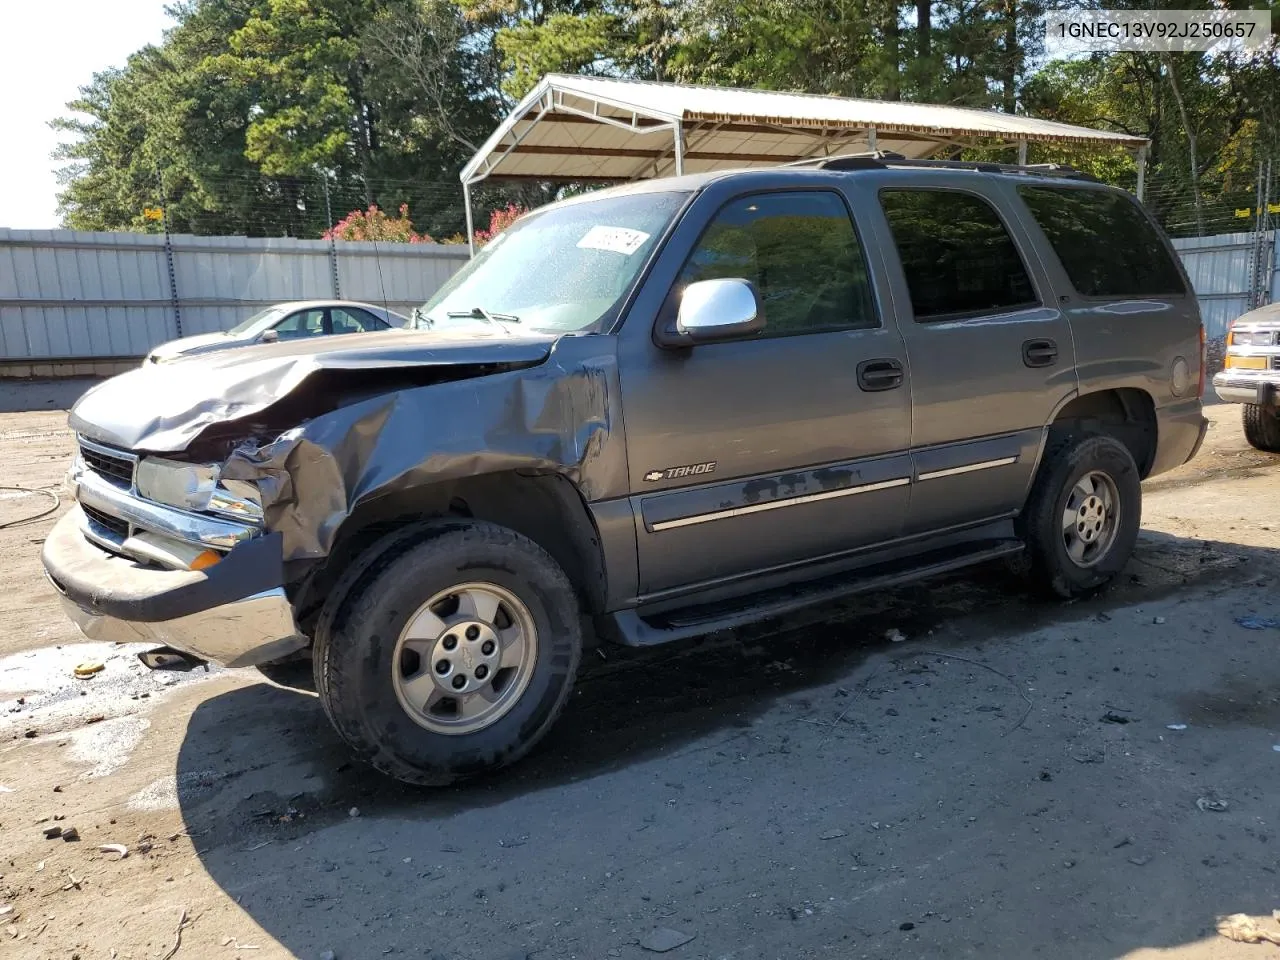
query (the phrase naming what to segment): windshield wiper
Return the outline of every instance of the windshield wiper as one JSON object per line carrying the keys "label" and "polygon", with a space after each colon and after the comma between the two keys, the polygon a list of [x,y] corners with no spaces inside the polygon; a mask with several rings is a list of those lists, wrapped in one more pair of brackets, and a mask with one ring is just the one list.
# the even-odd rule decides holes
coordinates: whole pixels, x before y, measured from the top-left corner
{"label": "windshield wiper", "polygon": [[466,311],[450,311],[445,314],[450,318],[460,318],[483,319],[489,322],[500,324],[504,322],[519,323],[520,319],[515,315],[490,311],[479,305]]}

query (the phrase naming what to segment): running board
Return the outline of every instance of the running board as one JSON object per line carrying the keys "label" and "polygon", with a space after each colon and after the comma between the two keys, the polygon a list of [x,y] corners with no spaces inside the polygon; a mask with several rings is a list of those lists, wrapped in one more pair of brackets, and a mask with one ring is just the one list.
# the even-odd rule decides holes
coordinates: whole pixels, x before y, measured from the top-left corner
{"label": "running board", "polygon": [[608,615],[614,640],[628,646],[651,646],[739,627],[800,609],[862,593],[872,592],[939,575],[1021,552],[1025,546],[1020,540],[980,541],[980,542],[817,580],[774,589],[732,601],[693,606],[646,616],[643,608],[621,610]]}

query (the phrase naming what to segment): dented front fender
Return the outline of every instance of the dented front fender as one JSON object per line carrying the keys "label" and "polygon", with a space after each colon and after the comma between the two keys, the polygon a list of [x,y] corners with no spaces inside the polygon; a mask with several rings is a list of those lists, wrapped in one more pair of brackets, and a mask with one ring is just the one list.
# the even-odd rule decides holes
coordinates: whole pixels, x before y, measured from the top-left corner
{"label": "dented front fender", "polygon": [[392,390],[316,416],[265,443],[244,440],[233,449],[223,469],[223,478],[255,482],[260,491],[268,528],[283,534],[285,561],[322,558],[330,552],[347,517],[375,499],[450,480],[514,470],[562,475],[576,486],[586,502],[625,495],[627,479],[615,355],[610,336],[563,338],[542,365],[462,380]]}

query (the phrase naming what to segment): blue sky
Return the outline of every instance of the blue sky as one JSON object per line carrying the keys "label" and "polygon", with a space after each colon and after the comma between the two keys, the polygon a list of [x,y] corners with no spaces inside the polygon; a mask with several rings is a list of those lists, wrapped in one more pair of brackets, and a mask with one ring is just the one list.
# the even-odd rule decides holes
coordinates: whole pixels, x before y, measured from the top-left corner
{"label": "blue sky", "polygon": [[66,113],[64,106],[97,71],[124,63],[129,54],[148,43],[158,42],[170,21],[164,11],[167,0],[0,0],[0,117],[0,130],[5,131],[5,143],[0,149],[0,227],[45,229],[57,226],[55,163],[50,157],[60,138],[47,125],[49,120]]}

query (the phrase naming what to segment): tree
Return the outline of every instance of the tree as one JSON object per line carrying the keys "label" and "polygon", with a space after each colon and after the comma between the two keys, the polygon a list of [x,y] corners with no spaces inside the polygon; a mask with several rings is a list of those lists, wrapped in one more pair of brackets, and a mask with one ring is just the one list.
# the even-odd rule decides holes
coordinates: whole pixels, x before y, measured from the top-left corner
{"label": "tree", "polygon": [[[1146,202],[1170,231],[1179,235],[1240,229],[1234,210],[1253,207],[1258,159],[1274,155],[1279,144],[1273,119],[1275,98],[1280,92],[1272,50],[1246,63],[1229,57],[1188,53],[1167,55],[1131,52],[1095,55],[1086,59],[1049,63],[1027,82],[1023,94],[1028,108],[1038,115],[1066,122],[1113,129],[1150,138]],[[1133,162],[1116,155],[1091,159],[1051,154],[1041,149],[1036,158],[1069,160],[1112,182],[1133,186]]]}
{"label": "tree", "polygon": [[[135,53],[122,70],[99,74],[70,106],[75,114],[55,124],[75,139],[61,151],[64,222],[81,229],[160,229],[142,216],[143,209],[165,203],[174,231],[317,236],[326,228],[324,183],[329,182],[333,210],[411,204],[430,233],[461,230],[463,215],[457,171],[471,151],[440,126],[400,64],[382,55],[368,34],[383,17],[416,4],[416,0],[188,0],[174,9],[176,22],[161,44]],[[446,94],[456,126],[472,139],[486,136],[494,117],[463,88]]]}
{"label": "tree", "polygon": [[159,47],[147,47],[130,57],[124,69],[98,74],[71,106],[80,115],[54,122],[55,127],[77,137],[55,156],[67,164],[62,171],[61,207],[67,224],[82,229],[159,229],[159,224],[142,217],[143,208],[165,205],[173,229],[197,232],[297,233],[311,230],[297,182],[287,178],[261,179],[257,166],[245,155],[245,136],[256,93],[252,87],[234,82],[207,61],[226,47],[226,38],[246,22],[239,5],[221,0],[205,0],[174,9],[180,21]]}
{"label": "tree", "polygon": [[877,6],[871,15],[864,0],[692,0],[682,26],[683,44],[673,59],[674,69],[682,81],[877,98],[898,87],[896,58],[884,55],[884,33],[896,31],[897,7]]}
{"label": "tree", "polygon": [[485,63],[467,47],[473,31],[459,6],[451,0],[414,0],[410,2],[390,4],[379,10],[365,35],[366,52],[374,66],[403,71],[422,109],[423,135],[439,134],[474,154],[505,105],[492,93],[499,83],[483,76]]}
{"label": "tree", "polygon": [[[123,68],[97,75],[56,125],[73,138],[62,152],[62,212],[67,225],[83,229],[161,229],[142,212],[163,205],[173,230],[318,237],[329,225],[325,210],[394,210],[407,203],[426,234],[448,237],[462,231],[463,211],[457,172],[519,98],[551,71],[966,105],[1119,130],[1150,138],[1150,205],[1177,229],[1216,229],[1251,201],[1258,163],[1280,149],[1280,67],[1274,45],[1252,55],[1121,53],[1045,62],[1042,49],[1044,0],[181,0],[163,42],[134,53]],[[566,191],[552,184],[482,184],[476,190],[479,208],[538,205]],[[1032,145],[1033,160],[1070,160],[1105,178],[1133,186],[1135,164],[1120,154],[1093,156]],[[1149,9],[1152,0],[1110,0],[1110,7]],[[1068,6],[1090,7],[1094,0],[1068,0]]]}

